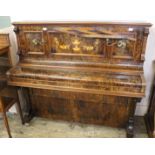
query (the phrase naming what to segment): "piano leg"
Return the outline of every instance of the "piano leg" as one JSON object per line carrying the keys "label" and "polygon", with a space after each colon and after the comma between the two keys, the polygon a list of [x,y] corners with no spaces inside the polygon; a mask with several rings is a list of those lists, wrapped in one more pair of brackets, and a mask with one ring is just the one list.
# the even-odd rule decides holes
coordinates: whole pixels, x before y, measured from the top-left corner
{"label": "piano leg", "polygon": [[141,100],[141,98],[133,98],[130,103],[131,104],[133,105],[132,110],[130,114],[126,129],[126,137],[129,138],[133,138],[134,136],[134,118],[137,101],[138,102],[142,101]]}
{"label": "piano leg", "polygon": [[17,92],[17,101],[16,106],[17,104],[17,110],[20,116],[20,118],[23,125],[25,123],[24,120],[22,111],[19,99],[18,90]]}
{"label": "piano leg", "polygon": [[21,93],[21,97],[22,103],[21,101],[22,105],[23,113],[24,117],[24,121],[25,123],[29,123],[33,117],[31,103],[31,101],[29,91],[31,91],[27,88],[20,87],[19,90]]}
{"label": "piano leg", "polygon": [[127,138],[133,138],[134,136],[134,117],[130,117],[128,122],[126,130],[126,134]]}

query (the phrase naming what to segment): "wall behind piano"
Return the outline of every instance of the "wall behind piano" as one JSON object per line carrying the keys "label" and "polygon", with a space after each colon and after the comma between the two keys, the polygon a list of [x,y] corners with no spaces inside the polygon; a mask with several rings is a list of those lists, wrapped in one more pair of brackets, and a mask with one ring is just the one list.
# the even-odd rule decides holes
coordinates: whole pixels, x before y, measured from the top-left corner
{"label": "wall behind piano", "polygon": [[[125,0],[110,0],[106,1],[102,0],[84,0],[86,1],[80,0],[76,1],[70,0],[46,0],[34,1],[28,0],[21,3],[17,2],[17,6],[14,5],[16,0],[7,2],[7,0],[5,0],[6,6],[2,7],[3,12],[6,12],[5,8],[7,7],[7,14],[10,13],[12,21],[19,21],[28,20],[32,21],[36,20],[63,21],[69,20],[72,21],[116,21],[145,21],[150,22],[155,25],[154,10],[153,0],[145,0],[141,1],[129,0],[123,1]],[[144,64],[144,72],[147,84],[146,93],[146,97],[137,105],[136,114],[139,115],[143,115],[146,113],[148,105],[150,90],[152,82],[154,72],[153,64],[152,66],[152,61],[155,60],[155,28],[154,26],[150,29],[150,33],[146,50],[146,54],[145,58],[146,60]],[[13,56],[14,64],[17,60],[17,59],[14,53],[16,52],[16,44],[12,41],[12,45],[14,48],[13,52]],[[11,32],[11,39],[14,39],[14,36]]]}

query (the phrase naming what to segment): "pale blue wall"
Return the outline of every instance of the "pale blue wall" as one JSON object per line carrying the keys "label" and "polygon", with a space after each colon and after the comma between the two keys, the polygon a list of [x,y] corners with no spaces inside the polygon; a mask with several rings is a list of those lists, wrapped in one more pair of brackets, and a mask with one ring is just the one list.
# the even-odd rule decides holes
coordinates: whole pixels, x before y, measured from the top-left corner
{"label": "pale blue wall", "polygon": [[0,16],[0,29],[11,26],[11,21],[10,16]]}

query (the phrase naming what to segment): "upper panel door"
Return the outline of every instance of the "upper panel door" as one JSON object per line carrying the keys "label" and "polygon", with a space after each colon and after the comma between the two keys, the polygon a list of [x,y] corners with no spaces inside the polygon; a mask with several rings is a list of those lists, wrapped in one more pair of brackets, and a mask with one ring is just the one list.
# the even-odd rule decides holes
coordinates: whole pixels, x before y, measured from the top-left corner
{"label": "upper panel door", "polygon": [[44,42],[45,44],[44,40],[44,36],[42,31],[24,31],[23,34],[24,32],[24,37],[25,41],[27,54],[31,54],[44,55],[45,53]]}
{"label": "upper panel door", "polygon": [[137,36],[136,32],[129,32],[131,33],[125,32],[118,33],[120,32],[116,33],[118,34],[109,35],[105,41],[105,47],[107,55],[107,57],[110,59],[114,59],[112,60],[117,59],[123,60],[129,59],[127,60],[134,59],[135,59],[136,42],[136,36]]}

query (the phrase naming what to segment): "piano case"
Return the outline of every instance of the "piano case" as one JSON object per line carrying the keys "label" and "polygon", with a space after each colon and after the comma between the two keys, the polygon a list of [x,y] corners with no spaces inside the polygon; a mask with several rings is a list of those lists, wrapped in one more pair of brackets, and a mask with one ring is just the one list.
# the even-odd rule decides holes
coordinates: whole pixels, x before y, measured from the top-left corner
{"label": "piano case", "polygon": [[17,37],[19,52],[19,63],[7,73],[8,79],[8,83],[11,85],[17,86],[23,90],[23,96],[27,96],[28,100],[27,105],[26,112],[30,117],[30,115],[59,120],[65,120],[75,122],[95,124],[126,128],[128,138],[129,137],[133,137],[134,131],[134,114],[137,102],[140,102],[141,98],[145,96],[145,83],[143,71],[143,66],[146,42],[151,24],[147,23],[106,23],[78,22],[74,23],[68,22],[63,23],[63,22],[56,23],[48,22],[41,23],[37,22],[23,23],[25,22],[16,22],[18,23],[13,23]]}

